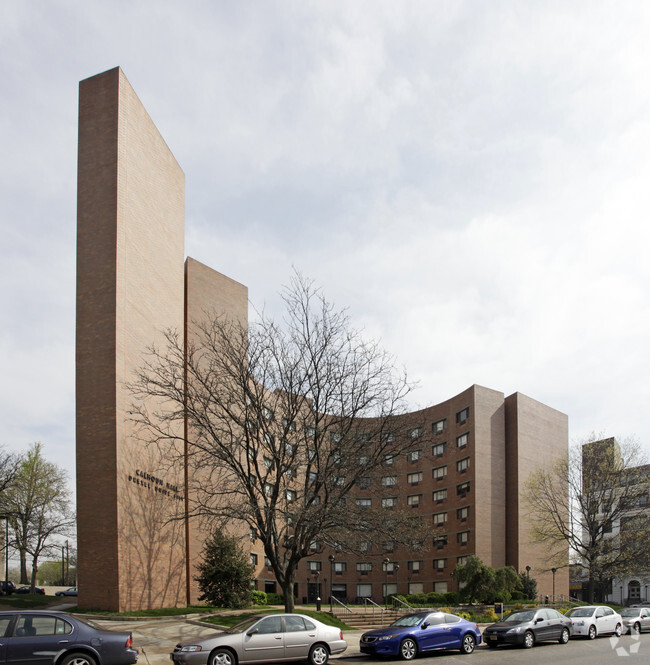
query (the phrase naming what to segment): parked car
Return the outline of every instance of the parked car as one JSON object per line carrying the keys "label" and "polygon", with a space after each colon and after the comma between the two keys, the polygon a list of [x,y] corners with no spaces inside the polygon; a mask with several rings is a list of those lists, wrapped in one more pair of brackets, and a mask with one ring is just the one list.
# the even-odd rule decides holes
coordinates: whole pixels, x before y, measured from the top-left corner
{"label": "parked car", "polygon": [[187,643],[178,643],[170,655],[174,663],[186,665],[235,665],[239,661],[248,663],[277,661],[306,660],[312,665],[325,665],[330,655],[342,653],[348,647],[341,630],[300,614],[271,614],[251,616],[225,631],[216,633],[211,637]]}
{"label": "parked car", "polygon": [[[31,586],[22,586],[16,589],[15,589],[14,593],[21,594],[27,594],[32,593]],[[43,595],[45,594],[45,589],[38,587],[34,587],[33,593]]]}
{"label": "parked car", "polygon": [[606,606],[583,606],[569,610],[566,615],[573,622],[573,636],[583,636],[593,640],[598,635],[614,633],[618,636],[622,635],[623,625],[622,617],[611,608]]}
{"label": "parked car", "polygon": [[644,631],[650,631],[650,608],[646,607],[631,607],[629,608],[623,608],[620,613],[623,623],[623,631],[638,634]]}
{"label": "parked car", "polygon": [[16,586],[13,581],[8,580],[0,581],[0,595],[10,595],[16,590]]}
{"label": "parked car", "polygon": [[502,620],[487,627],[483,634],[485,642],[488,646],[494,648],[501,644],[513,644],[528,648],[533,647],[535,643],[543,641],[557,641],[561,644],[566,644],[569,640],[572,633],[571,620],[552,608],[539,608],[513,611]]}
{"label": "parked car", "polygon": [[424,652],[446,649],[458,649],[464,654],[472,654],[476,645],[481,643],[481,635],[477,625],[455,615],[439,611],[433,612],[425,611],[402,616],[389,626],[365,632],[360,638],[360,649],[362,653],[377,656],[391,656],[409,660]]}
{"label": "parked car", "polygon": [[76,596],[78,595],[77,591],[77,587],[71,587],[69,588],[64,590],[60,590],[56,592],[55,591],[55,596]]}
{"label": "parked car", "polygon": [[0,634],[4,635],[3,640],[3,662],[9,663],[42,664],[55,662],[59,665],[131,665],[137,662],[138,652],[132,648],[132,638],[130,633],[101,630],[78,618],[62,612],[31,610],[33,611],[0,612]]}

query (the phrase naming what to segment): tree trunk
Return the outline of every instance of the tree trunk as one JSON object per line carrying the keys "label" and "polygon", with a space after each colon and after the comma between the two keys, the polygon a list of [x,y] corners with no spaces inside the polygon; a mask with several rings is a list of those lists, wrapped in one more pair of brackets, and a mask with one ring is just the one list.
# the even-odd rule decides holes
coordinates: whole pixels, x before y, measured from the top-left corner
{"label": "tree trunk", "polygon": [[590,571],[588,580],[587,599],[587,603],[593,604],[594,600],[595,582],[594,578],[592,573]]}
{"label": "tree trunk", "polygon": [[295,576],[295,571],[294,573],[290,573],[285,576],[282,586],[284,597],[285,613],[293,613],[295,608],[293,591]]}
{"label": "tree trunk", "polygon": [[19,549],[20,563],[20,584],[24,585],[29,584],[29,580],[27,572],[27,555],[25,549]]}
{"label": "tree trunk", "polygon": [[31,592],[33,593],[36,586],[38,566],[38,561],[37,557],[33,557],[32,564],[32,571],[30,587]]}

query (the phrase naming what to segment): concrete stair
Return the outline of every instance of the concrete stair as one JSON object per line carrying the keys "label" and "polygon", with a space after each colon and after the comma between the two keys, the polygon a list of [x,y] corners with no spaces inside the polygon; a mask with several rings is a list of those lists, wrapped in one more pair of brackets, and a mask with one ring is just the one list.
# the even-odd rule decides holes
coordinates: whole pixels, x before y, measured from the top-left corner
{"label": "concrete stair", "polygon": [[371,612],[356,611],[352,613],[344,611],[335,611],[334,614],[337,618],[349,626],[356,629],[369,629],[387,626],[404,614],[393,610],[384,610],[376,609]]}

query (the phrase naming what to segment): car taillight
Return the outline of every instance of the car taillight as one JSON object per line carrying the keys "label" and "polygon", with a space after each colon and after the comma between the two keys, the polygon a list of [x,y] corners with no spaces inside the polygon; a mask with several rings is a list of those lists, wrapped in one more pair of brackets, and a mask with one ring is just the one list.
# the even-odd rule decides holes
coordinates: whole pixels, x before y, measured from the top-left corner
{"label": "car taillight", "polygon": [[132,636],[130,633],[129,636],[126,641],[125,646],[126,649],[130,649],[132,646],[133,641],[132,640]]}
{"label": "car taillight", "polygon": [[343,640],[343,634],[341,629],[340,632],[340,640]]}

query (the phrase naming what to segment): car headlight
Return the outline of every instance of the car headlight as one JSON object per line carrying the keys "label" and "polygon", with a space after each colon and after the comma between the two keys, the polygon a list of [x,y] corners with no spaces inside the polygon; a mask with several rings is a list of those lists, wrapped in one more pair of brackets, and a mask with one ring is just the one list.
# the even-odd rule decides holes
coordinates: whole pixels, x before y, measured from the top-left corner
{"label": "car headlight", "polygon": [[584,626],[584,621],[574,621],[574,624],[578,626]]}
{"label": "car headlight", "polygon": [[520,627],[514,627],[516,628],[509,629],[507,632],[507,634],[517,634],[521,632],[522,628]]}
{"label": "car headlight", "polygon": [[200,652],[203,648],[199,645],[184,645],[180,648],[182,652]]}
{"label": "car headlight", "polygon": [[392,639],[398,636],[396,635],[385,635],[378,638],[378,641],[384,641]]}

